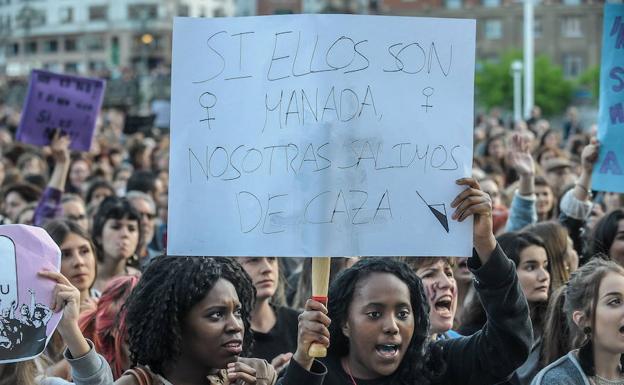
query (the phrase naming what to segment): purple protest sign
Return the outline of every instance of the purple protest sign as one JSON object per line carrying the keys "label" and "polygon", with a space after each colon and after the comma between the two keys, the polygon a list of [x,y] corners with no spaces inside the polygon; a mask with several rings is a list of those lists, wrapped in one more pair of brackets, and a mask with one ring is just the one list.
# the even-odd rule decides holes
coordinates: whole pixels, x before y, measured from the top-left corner
{"label": "purple protest sign", "polygon": [[15,138],[22,142],[40,146],[49,145],[54,132],[58,129],[71,137],[70,149],[88,152],[90,148],[94,132],[96,119],[102,103],[105,86],[105,81],[101,79],[89,78],[60,74],[39,70],[32,70],[28,92],[25,102],[19,127]]}
{"label": "purple protest sign", "polygon": [[40,270],[59,271],[61,251],[44,229],[38,227],[22,225],[1,225],[0,230],[0,298],[0,364],[31,359],[43,352],[61,318],[61,312],[54,313],[50,310],[55,282],[37,275]]}

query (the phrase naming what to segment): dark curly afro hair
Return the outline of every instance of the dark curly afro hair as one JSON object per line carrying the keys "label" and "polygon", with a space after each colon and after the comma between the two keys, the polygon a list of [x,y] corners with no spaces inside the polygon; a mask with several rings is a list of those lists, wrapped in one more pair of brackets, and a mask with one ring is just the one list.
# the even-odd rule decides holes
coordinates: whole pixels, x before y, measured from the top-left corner
{"label": "dark curly afro hair", "polygon": [[410,295],[415,327],[411,341],[399,367],[392,376],[390,383],[405,385],[421,384],[425,385],[429,384],[431,379],[436,377],[446,369],[443,363],[441,349],[435,345],[429,344],[429,306],[421,280],[406,263],[389,258],[364,258],[351,267],[340,273],[332,283],[329,292],[328,312],[332,322],[329,327],[330,335],[330,341],[329,354],[339,358],[349,354],[349,340],[343,333],[342,328],[348,317],[349,308],[358,282],[375,273],[388,273],[397,277],[407,285]]}
{"label": "dark curly afro hair", "polygon": [[148,365],[154,372],[163,375],[164,368],[173,366],[181,354],[182,338],[182,325],[190,310],[206,296],[220,278],[227,280],[234,285],[240,301],[244,326],[243,355],[247,354],[252,342],[252,333],[250,325],[250,314],[255,296],[255,290],[248,275],[237,262],[229,258],[221,257],[162,256],[155,259],[147,268],[125,305],[129,347],[133,364]]}

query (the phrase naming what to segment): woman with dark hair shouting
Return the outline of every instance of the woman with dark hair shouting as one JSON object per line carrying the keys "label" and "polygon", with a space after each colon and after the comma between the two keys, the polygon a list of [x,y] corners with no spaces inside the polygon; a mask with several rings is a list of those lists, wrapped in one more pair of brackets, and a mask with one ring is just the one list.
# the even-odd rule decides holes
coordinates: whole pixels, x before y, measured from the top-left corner
{"label": "woman with dark hair shouting", "polygon": [[[468,263],[475,276],[475,287],[488,315],[488,320],[482,330],[471,336],[432,342],[429,338],[429,307],[421,281],[405,263],[385,258],[366,258],[341,273],[330,287],[328,308],[310,299],[306,305],[306,311],[300,316],[298,348],[288,369],[284,383],[289,385],[289,374],[308,370],[307,384],[344,385],[392,385],[441,384],[485,385],[506,380],[527,358],[532,339],[532,332],[527,303],[520,287],[514,265],[498,246],[492,232],[492,208],[490,198],[473,178],[463,178],[456,183],[467,188],[450,205],[456,209],[452,219],[461,221],[474,216],[474,254]],[[308,355],[308,348],[315,341],[329,346],[327,358],[317,361]]]}

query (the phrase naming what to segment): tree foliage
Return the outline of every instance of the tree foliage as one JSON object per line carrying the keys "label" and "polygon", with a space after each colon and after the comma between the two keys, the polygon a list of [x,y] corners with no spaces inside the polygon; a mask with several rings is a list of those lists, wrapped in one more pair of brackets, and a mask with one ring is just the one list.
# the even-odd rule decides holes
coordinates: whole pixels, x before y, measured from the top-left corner
{"label": "tree foliage", "polygon": [[[511,65],[514,60],[522,60],[522,53],[518,51],[508,51],[501,56],[500,60],[493,62],[482,62],[476,74],[475,82],[477,97],[477,104],[485,108],[500,107],[512,110],[513,104],[513,82]],[[572,98],[573,84],[564,78],[561,68],[553,64],[548,57],[541,55],[535,58],[534,67],[534,78],[535,104],[541,107],[543,114],[548,116],[562,113],[569,104]]]}
{"label": "tree foliage", "polygon": [[595,66],[590,68],[589,68],[578,77],[577,81],[578,87],[586,90],[591,93],[591,98],[594,103],[597,103],[599,99],[600,73],[600,66]]}

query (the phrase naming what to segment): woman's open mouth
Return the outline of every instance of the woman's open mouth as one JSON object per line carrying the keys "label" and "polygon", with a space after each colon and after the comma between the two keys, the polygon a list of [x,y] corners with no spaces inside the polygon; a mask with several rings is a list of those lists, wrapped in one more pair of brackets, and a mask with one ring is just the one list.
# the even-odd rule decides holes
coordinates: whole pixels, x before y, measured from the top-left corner
{"label": "woman's open mouth", "polygon": [[436,301],[434,303],[434,308],[436,312],[442,316],[447,317],[451,317],[452,315],[451,309],[452,305],[452,297],[448,295],[446,295],[441,297]]}
{"label": "woman's open mouth", "polygon": [[385,358],[392,358],[397,356],[400,350],[400,345],[398,344],[378,344],[380,345],[376,345],[376,350],[378,354]]}

